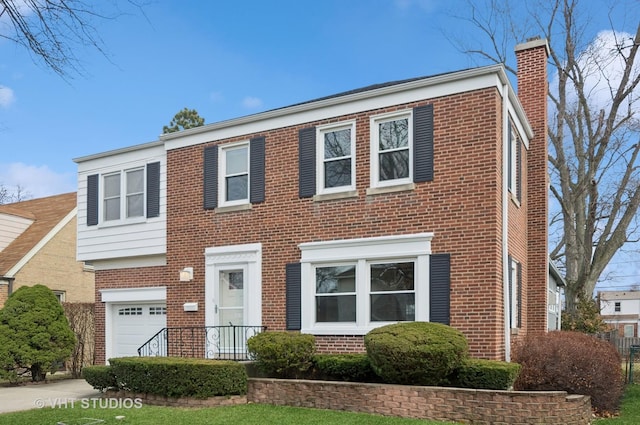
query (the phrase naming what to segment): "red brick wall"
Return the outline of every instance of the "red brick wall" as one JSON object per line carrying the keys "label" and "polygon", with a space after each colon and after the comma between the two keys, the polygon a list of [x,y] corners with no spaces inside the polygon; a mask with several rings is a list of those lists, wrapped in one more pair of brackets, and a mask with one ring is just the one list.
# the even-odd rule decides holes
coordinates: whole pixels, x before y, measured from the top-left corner
{"label": "red brick wall", "polygon": [[[433,182],[416,184],[415,190],[367,197],[365,192],[369,184],[369,117],[392,109],[368,111],[356,115],[339,117],[336,121],[356,119],[356,138],[357,198],[320,202],[298,198],[298,132],[299,128],[326,123],[316,122],[266,133],[266,202],[252,205],[252,210],[223,213],[202,209],[203,144],[169,151],[167,160],[168,174],[168,228],[167,266],[170,276],[185,266],[194,266],[194,281],[185,284],[168,279],[169,326],[192,324],[194,320],[203,322],[203,309],[197,314],[182,312],[178,307],[187,301],[198,301],[204,305],[204,251],[206,247],[262,242],[263,325],[273,330],[285,328],[285,264],[299,261],[300,255],[297,245],[303,242],[426,232],[435,232],[432,247],[434,253],[450,253],[452,266],[451,324],[469,336],[472,354],[483,357],[500,358],[504,347],[502,314],[501,249],[501,101],[495,88],[425,101],[434,105],[435,177]],[[341,351],[361,351],[361,342],[345,342],[351,338],[323,338],[319,347],[339,347]],[[406,104],[396,109],[411,108],[419,104]],[[243,141],[256,135],[245,135]]]}
{"label": "red brick wall", "polygon": [[547,168],[548,155],[547,140],[547,105],[548,85],[546,61],[547,57],[546,40],[536,40],[516,49],[518,76],[518,95],[534,132],[534,137],[531,141],[527,171],[530,184],[528,188],[528,209],[529,213],[527,238],[529,243],[527,299],[528,308],[527,312],[528,330],[534,332],[547,332],[547,327],[548,247],[548,192],[549,178]]}

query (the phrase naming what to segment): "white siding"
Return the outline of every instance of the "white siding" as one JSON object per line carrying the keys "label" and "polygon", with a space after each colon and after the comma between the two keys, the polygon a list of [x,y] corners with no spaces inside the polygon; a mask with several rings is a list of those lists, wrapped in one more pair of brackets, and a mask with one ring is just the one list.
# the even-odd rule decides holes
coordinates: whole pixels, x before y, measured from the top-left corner
{"label": "white siding", "polygon": [[[166,153],[163,146],[158,144],[148,144],[124,151],[86,159],[77,159],[78,165],[78,224],[77,257],[79,261],[93,261],[129,257],[162,255],[166,254]],[[106,225],[101,222],[94,226],[87,226],[87,176],[94,174],[104,174],[146,165],[153,162],[160,162],[160,217],[143,219],[138,222],[118,225]]]}
{"label": "white siding", "polygon": [[0,213],[0,252],[4,249],[27,229],[33,222],[33,220],[9,214]]}

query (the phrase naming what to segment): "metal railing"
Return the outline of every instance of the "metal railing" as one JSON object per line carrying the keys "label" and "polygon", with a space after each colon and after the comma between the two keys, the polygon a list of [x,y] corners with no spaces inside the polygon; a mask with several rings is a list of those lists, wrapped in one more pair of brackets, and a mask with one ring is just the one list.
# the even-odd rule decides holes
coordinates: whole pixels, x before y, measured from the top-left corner
{"label": "metal railing", "polygon": [[250,360],[246,341],[253,335],[266,331],[266,326],[225,325],[225,326],[189,327],[175,327],[163,328],[148,340],[137,350],[139,356],[166,356],[219,359],[240,361]]}

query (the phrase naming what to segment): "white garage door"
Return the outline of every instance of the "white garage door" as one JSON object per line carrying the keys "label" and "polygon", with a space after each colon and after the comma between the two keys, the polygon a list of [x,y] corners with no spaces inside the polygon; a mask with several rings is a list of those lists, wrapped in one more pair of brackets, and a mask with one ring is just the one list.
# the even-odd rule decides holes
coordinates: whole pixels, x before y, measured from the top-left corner
{"label": "white garage door", "polygon": [[166,304],[119,304],[113,305],[113,336],[112,334],[113,348],[112,357],[138,356],[137,349],[163,328],[166,327]]}

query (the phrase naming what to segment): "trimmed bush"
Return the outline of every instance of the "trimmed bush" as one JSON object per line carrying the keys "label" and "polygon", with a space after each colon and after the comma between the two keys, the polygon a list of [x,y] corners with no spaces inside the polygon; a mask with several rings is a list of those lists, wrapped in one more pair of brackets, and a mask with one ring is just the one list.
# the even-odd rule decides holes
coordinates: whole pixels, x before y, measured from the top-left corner
{"label": "trimmed bush", "polygon": [[387,383],[415,385],[437,385],[447,382],[446,378],[459,367],[462,362],[468,355],[468,344],[464,334],[444,324],[424,322],[402,322],[381,327],[370,331],[364,338],[365,347],[373,370]]}
{"label": "trimmed bush", "polygon": [[315,352],[315,337],[312,335],[293,332],[274,331],[272,332],[265,332],[252,336],[247,342],[248,350],[254,360],[257,367],[265,373],[270,376],[281,378],[296,378],[304,375],[313,366],[313,356]]}
{"label": "trimmed bush", "polygon": [[245,368],[241,363],[231,361],[168,357],[125,357],[109,359],[113,373],[116,377],[118,388],[134,392],[161,395],[171,397],[183,397],[206,398],[214,396],[235,395],[246,394],[248,380]]}
{"label": "trimmed bush", "polygon": [[624,388],[624,379],[621,366],[621,358],[617,350],[612,344],[582,333],[562,331],[554,331],[548,333],[531,335],[515,348],[513,359],[522,366],[522,370],[514,385],[516,390],[551,390],[566,391],[572,394],[590,395],[593,409],[600,413],[617,412]]}
{"label": "trimmed bush", "polygon": [[115,389],[118,387],[116,378],[110,366],[95,365],[97,366],[88,366],[83,368],[81,374],[83,379],[85,379],[95,390],[104,391],[110,389]]}
{"label": "trimmed bush", "polygon": [[463,388],[503,390],[511,389],[522,367],[519,364],[506,362],[480,359],[472,359],[470,358],[463,361],[462,363],[454,373],[452,380],[452,385]]}
{"label": "trimmed bush", "polygon": [[333,380],[356,382],[375,382],[379,380],[372,368],[368,356],[364,353],[353,353],[351,354],[321,354],[315,355],[313,359],[315,372],[320,379]]}

